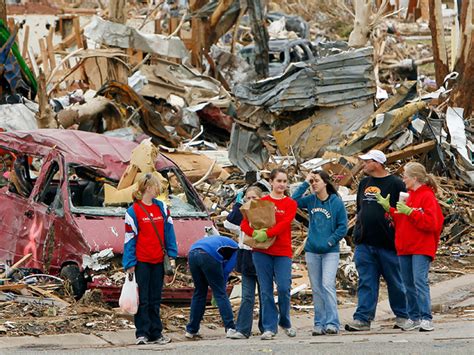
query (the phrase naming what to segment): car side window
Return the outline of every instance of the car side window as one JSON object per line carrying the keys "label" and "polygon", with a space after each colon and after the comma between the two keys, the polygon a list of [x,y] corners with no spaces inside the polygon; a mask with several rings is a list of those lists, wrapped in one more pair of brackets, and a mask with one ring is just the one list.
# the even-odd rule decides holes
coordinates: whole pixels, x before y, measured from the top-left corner
{"label": "car side window", "polygon": [[8,175],[9,187],[9,191],[10,191],[26,198],[30,196],[42,166],[44,158],[40,157],[29,156],[25,154],[18,154],[13,162],[11,170]]}
{"label": "car side window", "polygon": [[46,174],[46,177],[43,184],[40,189],[40,193],[36,197],[36,201],[44,204],[50,207],[53,203],[60,187],[59,164],[55,161],[53,161],[50,166]]}

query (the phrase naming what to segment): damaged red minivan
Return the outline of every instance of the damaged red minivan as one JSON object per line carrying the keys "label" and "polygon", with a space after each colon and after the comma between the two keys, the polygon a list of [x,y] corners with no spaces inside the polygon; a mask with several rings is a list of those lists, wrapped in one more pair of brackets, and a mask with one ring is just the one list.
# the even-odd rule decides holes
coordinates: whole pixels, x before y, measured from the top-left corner
{"label": "damaged red minivan", "polygon": [[[132,152],[137,143],[94,133],[71,130],[42,129],[33,131],[0,132],[0,153],[15,157],[9,172],[1,173],[9,178],[0,191],[0,264],[12,264],[31,252],[32,257],[25,266],[71,280],[76,296],[81,296],[84,291],[89,270],[83,268],[83,257],[111,247],[115,255],[123,253],[124,214],[126,206],[104,207],[104,182],[116,186],[127,166]],[[170,181],[168,194],[178,245],[178,257],[186,257],[193,242],[203,237],[206,227],[211,227],[212,223],[204,205],[192,185],[173,161],[160,154],[156,162],[156,169]]]}

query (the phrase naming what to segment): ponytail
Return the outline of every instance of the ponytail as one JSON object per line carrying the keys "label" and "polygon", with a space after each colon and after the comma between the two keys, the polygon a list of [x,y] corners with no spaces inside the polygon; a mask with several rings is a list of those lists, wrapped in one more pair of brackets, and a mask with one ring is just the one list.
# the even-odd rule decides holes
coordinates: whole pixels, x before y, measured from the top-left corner
{"label": "ponytail", "polygon": [[426,185],[430,186],[432,190],[436,193],[438,192],[438,185],[433,175],[431,174],[427,174],[426,179]]}

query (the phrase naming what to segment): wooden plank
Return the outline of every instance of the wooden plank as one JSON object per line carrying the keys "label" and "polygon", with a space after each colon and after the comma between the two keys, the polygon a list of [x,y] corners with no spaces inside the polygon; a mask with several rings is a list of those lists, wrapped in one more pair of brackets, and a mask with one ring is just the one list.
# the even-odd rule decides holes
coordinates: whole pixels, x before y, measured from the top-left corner
{"label": "wooden plank", "polygon": [[64,304],[65,306],[69,306],[70,304],[62,299],[49,292],[44,290],[39,287],[31,285],[28,285],[28,288],[36,292],[42,296],[46,298],[49,298],[57,301]]}
{"label": "wooden plank", "polygon": [[5,292],[0,292],[0,301],[10,301],[19,303],[32,304],[46,305],[55,306],[62,308],[67,307],[68,303],[62,300],[58,301],[57,299],[52,298],[48,298],[29,296],[9,294],[3,293]]}
{"label": "wooden plank", "polygon": [[[33,254],[31,253],[24,255],[21,259],[12,265],[9,269],[10,270],[16,269],[17,268],[25,263],[31,258]],[[0,274],[0,279],[3,279],[6,275],[5,271],[4,273]]]}
{"label": "wooden plank", "polygon": [[47,77],[48,74],[49,76],[50,70],[48,58],[45,41],[44,39],[40,39],[39,42],[40,49],[43,65],[43,71]]}
{"label": "wooden plank", "polygon": [[75,38],[75,42],[78,49],[81,48],[85,48],[84,45],[84,43],[82,39],[82,34],[80,26],[79,17],[75,17],[73,20],[73,33]]}
{"label": "wooden plank", "polygon": [[25,284],[8,284],[4,285],[0,285],[0,291],[15,291],[23,289],[27,287],[27,285]]}
{"label": "wooden plank", "polygon": [[54,30],[52,26],[51,26],[47,37],[46,38],[47,51],[51,69],[52,71],[55,67],[56,69],[56,62],[54,52],[53,40]]}
{"label": "wooden plank", "polygon": [[430,140],[432,141],[425,142],[414,146],[410,146],[402,150],[390,153],[386,155],[387,159],[387,164],[391,163],[397,160],[409,158],[415,155],[425,153],[431,151],[436,145],[436,140]]}
{"label": "wooden plank", "polygon": [[29,28],[30,29],[28,25],[26,25],[24,31],[24,36],[22,50],[22,56],[23,58],[27,58],[28,50],[29,32]]}

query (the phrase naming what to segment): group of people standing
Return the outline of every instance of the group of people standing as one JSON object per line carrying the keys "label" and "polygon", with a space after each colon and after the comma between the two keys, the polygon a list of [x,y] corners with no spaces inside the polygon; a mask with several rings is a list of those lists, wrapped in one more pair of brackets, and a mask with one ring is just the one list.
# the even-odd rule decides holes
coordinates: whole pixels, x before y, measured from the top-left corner
{"label": "group of people standing", "polygon": [[[275,207],[275,224],[267,229],[256,230],[240,212],[243,201],[237,201],[224,226],[238,232],[238,243],[230,238],[221,236],[209,236],[194,243],[189,253],[188,262],[195,288],[191,305],[190,318],[185,335],[189,339],[199,338],[200,323],[203,317],[210,287],[220,312],[228,339],[245,339],[251,336],[256,288],[259,296],[259,319],[258,326],[262,340],[272,340],[280,328],[289,338],[297,335],[290,318],[290,302],[292,259],[291,224],[299,207],[308,211],[309,227],[305,248],[305,257],[312,289],[314,306],[314,324],[312,335],[338,334],[340,330],[336,293],[336,277],[339,261],[339,241],[346,236],[348,229],[347,213],[344,204],[328,174],[321,170],[312,171],[290,197],[286,194],[288,187],[288,176],[284,169],[274,169],[270,175],[271,192],[264,196],[260,188],[253,186],[246,189],[244,200],[260,199],[272,202]],[[344,326],[347,331],[369,330],[375,315],[381,275],[387,283],[390,305],[396,317],[395,326],[405,330],[433,330],[428,279],[429,266],[435,255],[443,223],[443,215],[435,197],[436,183],[421,164],[411,162],[405,166],[403,180],[385,170],[386,157],[381,151],[373,150],[361,157],[367,177],[360,182],[357,194],[357,221],[354,230],[355,252],[354,259],[359,276],[357,308],[352,321]],[[169,257],[176,258],[176,241],[169,212],[164,203],[155,199],[160,184],[152,174],[146,174],[139,182],[134,204],[128,209],[125,219],[126,231],[123,264],[126,272],[135,272],[139,289],[139,309],[135,317],[137,344],[169,342],[169,338],[163,335],[159,313],[163,283],[163,245]],[[229,274],[235,268],[242,276],[242,299],[236,322],[225,290]],[[267,249],[252,249],[243,243],[244,234],[262,242],[273,237],[274,243]],[[143,207],[151,217],[142,216]],[[274,283],[277,290],[277,303],[274,294]],[[407,188],[409,197],[403,198]]]}

